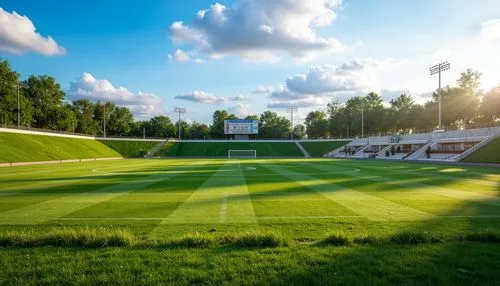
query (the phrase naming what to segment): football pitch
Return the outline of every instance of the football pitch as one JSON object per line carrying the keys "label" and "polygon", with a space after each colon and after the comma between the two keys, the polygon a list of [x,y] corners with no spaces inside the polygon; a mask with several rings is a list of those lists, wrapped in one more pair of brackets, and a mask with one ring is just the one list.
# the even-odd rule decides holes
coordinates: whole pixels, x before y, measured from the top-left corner
{"label": "football pitch", "polygon": [[[0,249],[0,266],[9,265],[9,272],[0,275],[0,281],[11,283],[9,276],[19,274],[13,265],[24,263],[22,257],[27,256],[64,261],[75,255],[85,260],[102,262],[115,256],[122,264],[137,263],[137,255],[169,256],[162,263],[176,259],[187,263],[172,268],[185,274],[165,274],[142,280],[123,278],[120,283],[145,283],[214,284],[230,281],[236,284],[259,284],[265,281],[322,283],[325,276],[343,283],[373,283],[375,280],[356,280],[356,270],[345,271],[346,277],[331,273],[316,272],[325,267],[328,255],[346,255],[356,249],[368,267],[379,266],[369,271],[385,273],[382,266],[372,259],[398,264],[396,257],[413,254],[416,258],[401,258],[411,265],[417,263],[438,263],[436,256],[445,249],[452,255],[443,261],[459,260],[470,243],[454,242],[408,248],[404,246],[382,245],[326,249],[313,246],[330,233],[340,233],[351,238],[373,236],[384,240],[405,232],[429,233],[445,237],[458,237],[475,231],[498,230],[500,226],[500,168],[359,160],[305,159],[260,159],[238,160],[206,159],[136,159],[0,168],[0,232],[17,231],[43,233],[56,228],[124,229],[144,240],[174,240],[193,233],[224,235],[230,233],[261,232],[276,232],[290,239],[294,245],[281,250],[246,250],[237,254],[214,249],[174,250],[159,253],[152,249],[119,249],[78,251],[59,248],[56,259],[49,248]],[[466,266],[454,265],[447,269],[419,269],[413,281],[419,283],[419,275],[429,275],[427,282],[479,282],[495,273],[494,261],[500,258],[484,256],[500,252],[497,244],[486,244],[473,248],[465,262]],[[479,261],[488,265],[476,271],[470,280],[459,280],[456,268],[477,266]],[[67,266],[74,270],[66,275],[57,274],[62,279],[73,279],[79,268],[92,272],[96,264]],[[207,261],[211,257],[221,263],[222,273],[215,274]],[[312,275],[284,277],[288,268],[293,272],[305,270]],[[388,281],[381,278],[380,283],[402,283],[404,278],[388,275]],[[246,275],[253,275],[251,280],[245,280],[240,268],[247,263],[253,264],[252,270],[246,269]],[[104,284],[117,278],[111,274],[97,281]],[[45,278],[55,276],[34,271]],[[356,260],[350,256],[350,268]],[[440,271],[451,272],[442,277]]]}
{"label": "football pitch", "polygon": [[[0,168],[0,226],[62,225],[125,225],[142,234],[162,237],[187,231],[202,231],[211,226],[221,229],[272,227],[279,224],[280,229],[293,235],[313,237],[339,225],[347,223],[357,231],[379,231],[378,227],[416,227],[420,224],[443,224],[456,226],[465,221],[469,223],[500,222],[500,170],[493,168],[417,164],[393,162],[308,159],[258,159],[254,160],[126,160],[8,168]],[[309,229],[312,224],[318,227]]]}

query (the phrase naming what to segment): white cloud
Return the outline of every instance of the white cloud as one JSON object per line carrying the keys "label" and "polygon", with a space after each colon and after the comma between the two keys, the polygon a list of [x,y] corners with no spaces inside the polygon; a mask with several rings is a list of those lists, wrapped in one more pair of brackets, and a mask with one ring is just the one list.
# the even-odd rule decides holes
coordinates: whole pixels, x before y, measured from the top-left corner
{"label": "white cloud", "polygon": [[191,46],[195,51],[204,54],[207,58],[218,59],[228,55],[236,55],[242,57],[245,61],[258,62],[277,62],[284,53],[296,58],[310,57],[312,54],[344,50],[343,46],[336,38],[325,38],[317,35],[317,28],[329,25],[336,19],[335,11],[341,4],[342,0],[314,0],[302,1],[280,0],[237,0],[229,7],[216,3],[209,8],[198,12],[194,20],[187,25],[183,22],[175,22],[170,26],[169,35],[174,44]]}
{"label": "white cloud", "polygon": [[90,73],[84,72],[76,82],[70,82],[70,88],[67,93],[70,100],[87,99],[93,101],[109,101],[121,106],[129,108],[136,118],[148,118],[163,113],[163,100],[161,97],[151,94],[139,92],[136,95],[124,87],[114,87],[108,80],[102,79],[97,79],[92,75]]}
{"label": "white cloud", "polygon": [[29,52],[34,52],[48,56],[61,55],[66,53],[65,49],[57,44],[55,40],[49,36],[45,37],[36,32],[36,28],[30,19],[26,16],[22,16],[14,12],[10,13],[0,8],[0,51],[2,51],[19,55]]}
{"label": "white cloud", "polygon": [[330,65],[314,66],[310,68],[306,74],[299,74],[289,77],[282,86],[271,92],[269,96],[272,101],[268,106],[273,108],[294,107],[305,107],[324,106],[326,102],[333,100],[343,101],[352,96],[365,94],[370,91],[382,89],[377,83],[377,74],[384,70],[398,66],[407,61],[391,59],[377,60],[370,58],[353,60],[337,65]]}
{"label": "white cloud", "polygon": [[481,23],[481,28],[480,35],[483,40],[488,41],[500,40],[500,19],[492,19],[485,22]]}
{"label": "white cloud", "polygon": [[241,94],[237,95],[236,95],[230,98],[231,101],[246,101],[250,99],[246,96]]}
{"label": "white cloud", "polygon": [[234,114],[241,118],[243,118],[249,115],[251,115],[255,114],[255,113],[251,107],[251,106],[245,103],[238,103],[237,105],[229,108],[229,112]]}
{"label": "white cloud", "polygon": [[169,54],[167,58],[171,61],[180,62],[193,62],[199,64],[201,64],[207,62],[203,60],[198,57],[197,57],[195,52],[186,52],[180,49],[175,49],[177,50],[173,53],[175,54]]}
{"label": "white cloud", "polygon": [[273,88],[272,87],[268,87],[260,85],[255,90],[251,91],[251,93],[256,94],[269,94],[273,92]]}
{"label": "white cloud", "polygon": [[216,97],[214,94],[199,90],[195,90],[191,92],[184,93],[175,97],[175,99],[183,100],[188,101],[199,103],[212,104],[216,104],[220,105],[228,103],[230,101],[226,98],[220,97]]}

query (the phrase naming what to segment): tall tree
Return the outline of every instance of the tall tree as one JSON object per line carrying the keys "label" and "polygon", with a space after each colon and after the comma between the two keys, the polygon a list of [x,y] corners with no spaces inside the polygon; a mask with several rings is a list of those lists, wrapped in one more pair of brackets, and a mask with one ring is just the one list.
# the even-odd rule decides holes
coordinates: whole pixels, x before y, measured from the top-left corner
{"label": "tall tree", "polygon": [[89,134],[95,135],[98,133],[98,129],[99,123],[94,119],[95,105],[87,99],[83,99],[72,102],[72,108],[76,116],[77,121],[76,128],[76,133]]}
{"label": "tall tree", "polygon": [[205,124],[200,123],[196,122],[193,122],[190,127],[189,130],[189,138],[194,139],[206,139],[208,138],[210,134],[210,130],[208,126]]}
{"label": "tall tree", "polygon": [[307,116],[305,120],[306,132],[308,136],[308,138],[325,138],[329,135],[328,128],[328,120],[326,119],[326,115],[324,112],[320,111],[311,111]]}
{"label": "tall tree", "polygon": [[458,87],[464,90],[465,90],[466,95],[471,96],[478,96],[479,94],[480,82],[482,74],[478,71],[474,71],[471,69],[467,69],[466,71],[462,72],[459,78],[457,81]]}
{"label": "tall tree", "polygon": [[108,129],[110,135],[120,136],[127,135],[131,130],[134,120],[133,115],[128,108],[124,107],[115,107],[109,115],[108,118],[107,131]]}
{"label": "tall tree", "polygon": [[169,117],[163,116],[156,116],[152,118],[151,118],[149,122],[149,125],[146,131],[147,132],[147,136],[152,137],[164,138],[175,137],[176,135],[176,128]]}
{"label": "tall tree", "polygon": [[32,75],[23,83],[26,87],[26,96],[31,102],[33,106],[33,126],[39,128],[50,128],[50,126],[58,126],[60,122],[53,122],[59,118],[53,116],[56,111],[63,106],[63,101],[65,94],[62,90],[60,84],[56,82],[55,78],[46,75],[36,76]]}
{"label": "tall tree", "polygon": [[284,139],[289,137],[291,130],[290,123],[291,122],[284,117],[280,116],[275,112],[270,111],[266,111],[260,115],[259,126],[259,138],[280,139]]}
{"label": "tall tree", "polygon": [[306,129],[304,125],[302,124],[297,124],[296,126],[295,124],[293,131],[294,139],[303,139],[305,137],[306,133]]}
{"label": "tall tree", "polygon": [[500,121],[500,83],[498,86],[491,89],[484,97],[480,107],[481,114],[483,115],[484,119],[483,121],[489,122],[494,121]]}
{"label": "tall tree", "polygon": [[29,100],[26,99],[24,85],[20,83],[20,75],[13,70],[8,62],[4,60],[0,60],[0,122],[4,125],[17,125],[18,107],[18,94],[19,96],[19,103],[20,111],[19,109],[20,124],[23,126],[30,126],[32,121],[32,106]]}

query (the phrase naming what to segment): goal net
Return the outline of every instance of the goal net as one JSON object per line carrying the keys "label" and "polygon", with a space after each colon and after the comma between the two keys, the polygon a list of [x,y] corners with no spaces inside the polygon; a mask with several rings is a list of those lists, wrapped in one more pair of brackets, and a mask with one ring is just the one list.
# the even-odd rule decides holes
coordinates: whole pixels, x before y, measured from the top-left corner
{"label": "goal net", "polygon": [[228,158],[231,159],[255,159],[256,157],[256,150],[228,150]]}

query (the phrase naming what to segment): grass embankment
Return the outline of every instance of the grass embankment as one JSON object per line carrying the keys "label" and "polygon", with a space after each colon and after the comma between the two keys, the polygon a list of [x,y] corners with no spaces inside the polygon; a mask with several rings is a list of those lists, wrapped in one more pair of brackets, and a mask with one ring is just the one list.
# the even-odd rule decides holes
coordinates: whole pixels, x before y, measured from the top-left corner
{"label": "grass embankment", "polygon": [[463,162],[484,163],[493,163],[500,164],[500,137],[497,138],[481,148],[477,150],[463,160]]}
{"label": "grass embankment", "polygon": [[149,141],[136,141],[106,140],[98,140],[110,148],[121,154],[124,158],[140,158],[151,151],[154,147],[161,142]]}
{"label": "grass embankment", "polygon": [[332,151],[349,143],[351,141],[313,141],[309,142],[300,142],[300,143],[308,152],[312,157],[321,157],[331,151]]}
{"label": "grass embankment", "polygon": [[257,157],[303,157],[303,154],[294,142],[230,142],[223,141],[219,142],[174,142],[164,145],[158,153],[159,156],[170,157],[228,157],[228,150],[256,150]]}
{"label": "grass embankment", "polygon": [[47,161],[56,160],[82,159],[91,158],[100,158],[121,157],[121,155],[100,142],[96,140],[49,136],[21,134],[0,132],[0,163],[21,162]]}

